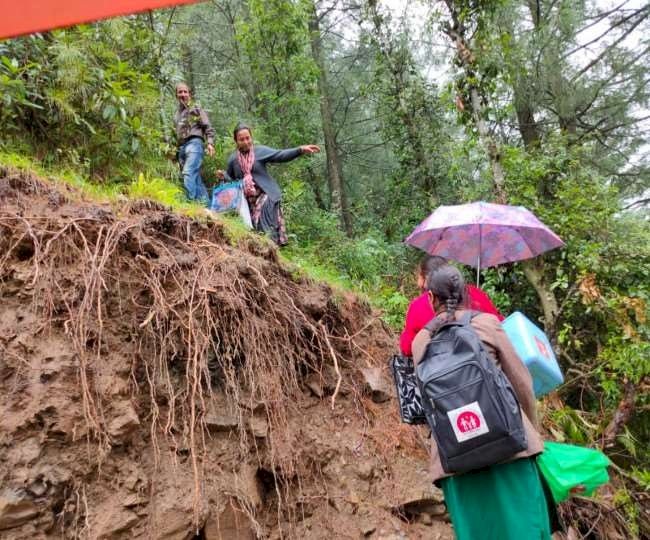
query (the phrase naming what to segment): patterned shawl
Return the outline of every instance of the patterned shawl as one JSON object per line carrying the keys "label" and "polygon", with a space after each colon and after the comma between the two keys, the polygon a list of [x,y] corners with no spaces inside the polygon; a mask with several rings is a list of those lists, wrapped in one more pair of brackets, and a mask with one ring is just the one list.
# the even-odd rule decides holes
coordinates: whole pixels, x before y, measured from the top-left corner
{"label": "patterned shawl", "polygon": [[253,145],[247,153],[243,153],[237,149],[237,159],[243,174],[243,191],[246,196],[253,196],[257,193],[255,184],[252,175],[252,170],[255,160],[254,148]]}

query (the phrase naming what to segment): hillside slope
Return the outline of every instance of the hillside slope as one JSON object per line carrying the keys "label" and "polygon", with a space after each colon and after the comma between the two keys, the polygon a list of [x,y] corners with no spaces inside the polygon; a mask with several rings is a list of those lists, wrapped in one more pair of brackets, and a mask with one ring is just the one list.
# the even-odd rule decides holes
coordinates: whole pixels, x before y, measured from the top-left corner
{"label": "hillside slope", "polygon": [[158,538],[163,539],[342,538],[452,538],[439,491],[428,481],[425,433],[399,424],[385,363],[394,348],[394,337],[361,300],[310,281],[278,262],[276,250],[263,239],[247,237],[234,246],[220,223],[191,220],[147,201],[125,202],[119,207],[85,202],[74,191],[4,168],[0,173],[0,535],[4,538]]}

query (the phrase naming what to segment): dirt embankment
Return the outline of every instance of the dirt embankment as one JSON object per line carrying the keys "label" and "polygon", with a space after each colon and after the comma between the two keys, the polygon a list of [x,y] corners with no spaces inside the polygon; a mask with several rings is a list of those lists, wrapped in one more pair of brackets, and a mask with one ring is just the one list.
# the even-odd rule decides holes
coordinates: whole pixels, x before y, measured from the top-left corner
{"label": "dirt embankment", "polygon": [[78,195],[25,175],[0,169],[0,537],[5,538],[114,538],[215,539],[292,538],[451,539],[439,492],[428,481],[425,434],[399,424],[385,365],[395,340],[367,306],[354,297],[335,295],[328,287],[310,282],[278,262],[275,249],[253,237],[233,247],[218,223],[205,224],[176,215],[155,204],[142,201],[115,208],[80,201]]}

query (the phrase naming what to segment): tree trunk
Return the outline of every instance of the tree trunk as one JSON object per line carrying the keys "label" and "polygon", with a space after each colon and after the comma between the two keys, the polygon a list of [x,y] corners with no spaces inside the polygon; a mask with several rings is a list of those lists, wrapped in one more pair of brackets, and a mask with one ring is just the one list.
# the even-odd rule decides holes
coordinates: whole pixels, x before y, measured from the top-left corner
{"label": "tree trunk", "polygon": [[194,71],[193,60],[193,56],[191,47],[183,44],[182,51],[183,67],[183,71],[185,79],[184,82],[189,86],[193,96],[197,95],[196,94]]}
{"label": "tree trunk", "polygon": [[483,98],[473,80],[476,76],[474,66],[475,58],[466,35],[467,30],[462,21],[457,5],[451,0],[445,0],[452,22],[445,25],[442,29],[452,41],[457,51],[457,59],[464,68],[469,89],[471,110],[473,119],[489,158],[493,176],[495,199],[497,203],[504,204],[508,201],[505,190],[505,177],[501,161],[501,155],[499,146],[490,133],[484,118],[484,109]]}
{"label": "tree trunk", "polygon": [[327,78],[327,73],[321,47],[321,36],[318,15],[314,5],[309,24],[311,49],[313,58],[319,70],[318,85],[320,96],[320,112],[325,145],[328,181],[331,197],[331,208],[340,218],[347,236],[352,236],[352,222],[343,181],[342,163],[338,151],[334,126],[332,108]]}
{"label": "tree trunk", "polygon": [[543,267],[540,260],[535,259],[524,261],[523,266],[524,274],[528,280],[535,289],[540,299],[544,316],[544,326],[550,339],[555,345],[556,323],[556,318],[559,312],[559,307],[554,294],[546,284],[544,279]]}
{"label": "tree trunk", "polygon": [[471,99],[472,113],[480,136],[486,148],[490,162],[493,175],[496,202],[504,205],[507,201],[505,189],[505,177],[500,158],[500,151],[498,145],[491,136],[482,115],[483,109],[478,91],[475,87],[472,87],[470,93]]}
{"label": "tree trunk", "polygon": [[541,137],[539,130],[539,126],[534,115],[534,107],[527,98],[525,94],[525,89],[531,83],[524,77],[518,77],[513,86],[514,104],[517,117],[518,129],[522,138],[524,145],[527,150],[531,150],[538,147]]}
{"label": "tree trunk", "polygon": [[615,411],[612,419],[606,428],[603,434],[602,447],[607,448],[613,446],[619,433],[631,417],[633,412],[637,390],[635,384],[630,381],[624,381],[624,395]]}

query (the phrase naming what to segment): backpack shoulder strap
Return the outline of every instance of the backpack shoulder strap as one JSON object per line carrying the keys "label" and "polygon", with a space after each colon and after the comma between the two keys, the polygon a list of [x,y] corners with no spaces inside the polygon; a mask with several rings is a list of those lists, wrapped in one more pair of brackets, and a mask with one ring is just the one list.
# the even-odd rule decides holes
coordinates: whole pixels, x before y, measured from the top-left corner
{"label": "backpack shoulder strap", "polygon": [[476,316],[481,314],[481,312],[480,311],[472,310],[467,310],[466,312],[460,320],[459,322],[460,322],[465,325],[469,325],[471,322]]}
{"label": "backpack shoulder strap", "polygon": [[435,317],[429,321],[423,328],[429,332],[430,334],[434,334],[435,322],[437,318],[437,317]]}

